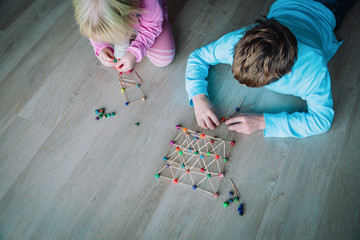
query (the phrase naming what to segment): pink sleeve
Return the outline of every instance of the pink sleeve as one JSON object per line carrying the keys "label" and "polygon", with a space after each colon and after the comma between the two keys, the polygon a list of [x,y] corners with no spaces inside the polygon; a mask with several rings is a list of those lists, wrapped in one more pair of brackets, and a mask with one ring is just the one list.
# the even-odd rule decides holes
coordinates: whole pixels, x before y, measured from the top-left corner
{"label": "pink sleeve", "polygon": [[107,43],[103,43],[97,42],[93,40],[90,38],[89,37],[90,42],[94,49],[94,53],[95,51],[96,56],[99,56],[99,53],[105,48],[110,48],[113,52],[114,50],[111,44]]}
{"label": "pink sleeve", "polygon": [[148,48],[154,43],[155,39],[159,36],[162,31],[163,17],[163,11],[162,7],[159,2],[159,0],[143,0],[142,5],[144,11],[139,18],[140,26],[137,37],[135,39],[127,50],[132,53],[136,56],[136,62],[140,62],[145,55]]}

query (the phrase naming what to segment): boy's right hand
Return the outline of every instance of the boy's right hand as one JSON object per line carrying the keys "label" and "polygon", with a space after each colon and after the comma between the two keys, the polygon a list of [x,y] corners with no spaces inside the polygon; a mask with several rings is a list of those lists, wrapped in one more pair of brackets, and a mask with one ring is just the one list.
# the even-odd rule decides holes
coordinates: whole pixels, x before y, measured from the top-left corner
{"label": "boy's right hand", "polygon": [[209,128],[213,130],[214,129],[218,126],[220,125],[220,123],[214,112],[214,110],[210,101],[206,95],[202,94],[198,94],[192,98],[194,106],[195,115],[197,120],[198,125],[202,128],[207,129]]}
{"label": "boy's right hand", "polygon": [[115,65],[114,61],[115,57],[113,51],[109,48],[105,48],[101,50],[98,56],[98,58],[103,65],[109,67],[113,67]]}

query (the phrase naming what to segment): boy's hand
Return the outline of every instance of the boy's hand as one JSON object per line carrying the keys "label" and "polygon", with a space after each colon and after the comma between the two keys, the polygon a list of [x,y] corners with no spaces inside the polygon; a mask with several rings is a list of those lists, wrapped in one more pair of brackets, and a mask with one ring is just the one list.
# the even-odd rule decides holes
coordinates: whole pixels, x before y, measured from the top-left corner
{"label": "boy's hand", "polygon": [[136,58],[134,54],[130,52],[128,52],[115,64],[115,68],[120,72],[126,72],[132,70],[135,64]]}
{"label": "boy's hand", "polygon": [[194,95],[193,99],[195,115],[197,120],[198,125],[202,128],[207,129],[209,128],[213,130],[214,129],[218,126],[220,125],[220,123],[214,112],[213,108],[207,96],[203,94],[199,94],[195,96]]}
{"label": "boy's hand", "polygon": [[256,131],[265,129],[265,122],[264,115],[262,114],[248,113],[244,113],[240,115],[229,119],[225,121],[226,126],[227,125],[231,125],[227,128],[230,130],[233,130],[237,132],[247,134],[251,134]]}
{"label": "boy's hand", "polygon": [[113,67],[115,65],[114,61],[115,57],[113,51],[109,48],[105,48],[101,50],[98,56],[98,58],[103,65],[109,67]]}

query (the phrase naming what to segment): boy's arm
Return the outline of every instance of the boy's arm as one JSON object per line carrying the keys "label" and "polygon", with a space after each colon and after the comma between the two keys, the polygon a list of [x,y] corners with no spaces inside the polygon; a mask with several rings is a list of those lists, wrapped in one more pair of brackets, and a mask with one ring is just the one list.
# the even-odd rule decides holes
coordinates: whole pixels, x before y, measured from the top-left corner
{"label": "boy's arm", "polygon": [[200,94],[208,95],[207,89],[208,83],[206,79],[208,75],[208,70],[210,65],[215,65],[221,63],[232,64],[233,49],[235,45],[239,40],[243,34],[242,35],[243,28],[234,32],[229,33],[225,35],[216,41],[209,44],[201,48],[194,50],[190,55],[188,59],[186,70],[185,78],[186,82],[186,90],[188,94],[189,100],[190,105],[194,105],[193,104],[192,98],[197,95]]}
{"label": "boy's arm", "polygon": [[284,112],[277,114],[272,114],[264,113],[265,121],[264,137],[292,137],[301,138],[326,132],[330,127],[334,116],[332,95],[331,94],[331,83],[328,70],[326,69],[316,77],[321,81],[315,81],[314,86],[309,86],[312,88],[305,97],[308,107],[308,113],[303,113],[297,112],[290,114]]}

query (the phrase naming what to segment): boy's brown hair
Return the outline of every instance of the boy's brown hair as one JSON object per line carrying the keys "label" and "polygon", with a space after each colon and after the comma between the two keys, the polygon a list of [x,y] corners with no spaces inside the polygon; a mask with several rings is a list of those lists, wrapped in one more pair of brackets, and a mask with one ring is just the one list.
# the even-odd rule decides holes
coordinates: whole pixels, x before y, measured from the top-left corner
{"label": "boy's brown hair", "polygon": [[234,76],[240,83],[250,87],[261,87],[269,84],[277,80],[291,71],[291,69],[297,57],[298,48],[296,39],[289,29],[274,19],[267,19],[266,17],[263,19],[256,20],[256,25],[245,33],[236,45],[234,49],[234,55],[233,59],[232,72]]}

